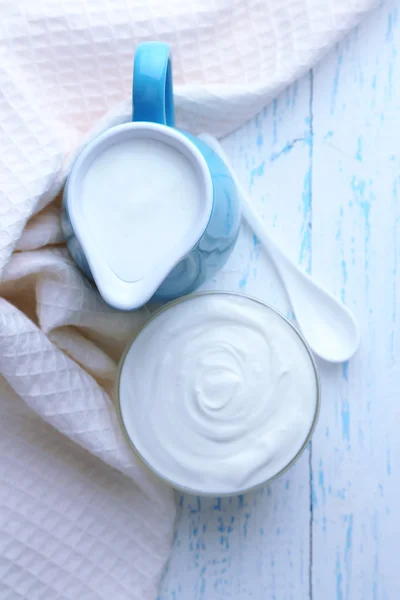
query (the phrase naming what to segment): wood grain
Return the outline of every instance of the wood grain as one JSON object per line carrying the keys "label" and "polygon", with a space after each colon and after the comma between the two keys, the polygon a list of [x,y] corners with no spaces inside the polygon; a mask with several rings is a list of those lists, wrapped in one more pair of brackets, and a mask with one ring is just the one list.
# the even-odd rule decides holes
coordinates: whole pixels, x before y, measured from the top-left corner
{"label": "wood grain", "polygon": [[400,281],[398,272],[400,240],[400,208],[398,195],[400,180],[400,160],[398,136],[400,115],[400,83],[398,2],[391,2],[340,45],[314,73],[313,128],[314,132],[312,181],[313,227],[312,260],[313,274],[322,280],[357,313],[364,334],[360,352],[350,363],[339,367],[321,366],[323,402],[319,426],[314,437],[312,455],[313,477],[313,597],[343,600],[395,600],[400,597],[399,542],[400,521],[396,513],[400,494],[400,439],[398,434],[400,387],[400,342],[398,316]]}
{"label": "wood grain", "polygon": [[[400,165],[399,140],[400,124],[399,1],[384,2],[377,13],[345,39],[313,72],[291,87],[259,116],[223,143],[266,225],[286,251],[354,310],[363,329],[361,350],[349,364],[332,366],[319,362],[322,387],[322,410],[312,444],[297,464],[280,479],[254,493],[231,499],[201,499],[181,495],[173,553],[162,586],[160,600],[273,600],[398,600],[400,596],[400,523],[397,513],[400,497],[400,308]],[[291,316],[291,311],[276,273],[252,233],[244,226],[233,258],[207,289],[233,289],[257,296]]]}

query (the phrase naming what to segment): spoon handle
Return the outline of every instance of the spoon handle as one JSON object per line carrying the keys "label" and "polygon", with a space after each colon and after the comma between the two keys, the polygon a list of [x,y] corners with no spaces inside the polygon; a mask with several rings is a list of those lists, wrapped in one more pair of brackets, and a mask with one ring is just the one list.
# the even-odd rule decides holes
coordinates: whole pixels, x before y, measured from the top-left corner
{"label": "spoon handle", "polygon": [[270,237],[261,220],[254,209],[248,196],[232,168],[228,158],[217,140],[208,134],[202,134],[201,137],[225,163],[235,184],[242,201],[242,215],[265,248],[276,267],[297,319],[298,324],[310,346],[316,354],[331,362],[343,362],[349,359],[355,352],[358,347],[360,339],[358,326],[350,310],[346,307],[321,285],[294,263]]}

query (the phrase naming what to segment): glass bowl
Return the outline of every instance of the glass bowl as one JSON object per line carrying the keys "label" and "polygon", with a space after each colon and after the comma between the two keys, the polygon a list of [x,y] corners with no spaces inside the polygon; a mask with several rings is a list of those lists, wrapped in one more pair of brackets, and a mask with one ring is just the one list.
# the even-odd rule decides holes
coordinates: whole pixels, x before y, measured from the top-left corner
{"label": "glass bowl", "polygon": [[[127,347],[119,363],[116,386],[117,410],[122,431],[128,443],[135,453],[143,463],[145,465],[162,480],[170,485],[174,488],[186,493],[197,495],[213,497],[218,496],[231,496],[246,493],[262,486],[277,478],[287,471],[298,459],[304,451],[310,441],[316,425],[319,413],[320,405],[320,382],[316,364],[309,347],[301,334],[293,324],[277,310],[268,304],[253,297],[243,294],[235,292],[219,291],[213,291],[209,292],[201,292],[185,296],[171,302],[158,309],[134,337]],[[315,378],[316,395],[314,413],[307,436],[300,448],[286,465],[273,475],[267,479],[248,488],[237,490],[233,490],[228,493],[214,492],[198,489],[193,489],[178,484],[172,481],[156,469],[146,461],[137,448],[134,441],[130,436],[125,425],[121,404],[120,391],[121,376],[126,357],[130,349],[141,332],[155,319],[161,314],[173,307],[180,304],[189,302],[195,298],[211,295],[229,295],[244,298],[252,301],[272,311],[282,319],[296,334],[301,341],[308,355],[312,365]]]}

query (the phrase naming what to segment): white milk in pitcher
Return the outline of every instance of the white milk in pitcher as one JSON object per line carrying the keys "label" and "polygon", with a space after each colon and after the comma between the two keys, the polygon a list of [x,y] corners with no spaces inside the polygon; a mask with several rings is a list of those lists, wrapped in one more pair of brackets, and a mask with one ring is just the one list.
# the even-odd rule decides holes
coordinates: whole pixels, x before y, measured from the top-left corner
{"label": "white milk in pitcher", "polygon": [[174,147],[160,140],[145,138],[133,138],[118,142],[100,153],[89,166],[82,183],[81,193],[82,213],[91,236],[111,268],[120,279],[131,282],[140,280],[155,267],[166,251],[181,243],[185,237],[195,226],[202,214],[202,189],[199,176],[189,158]]}

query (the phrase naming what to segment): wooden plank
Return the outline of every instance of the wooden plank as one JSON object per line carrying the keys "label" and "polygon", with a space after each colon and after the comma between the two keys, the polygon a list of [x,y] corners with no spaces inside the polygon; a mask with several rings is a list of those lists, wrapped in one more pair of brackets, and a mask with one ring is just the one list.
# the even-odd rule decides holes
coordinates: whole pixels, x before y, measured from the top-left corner
{"label": "wooden plank", "polygon": [[[225,598],[238,600],[253,599],[302,600],[309,597],[310,478],[309,456],[306,452],[293,469],[278,480],[256,492],[229,499],[199,499],[185,495],[180,497],[177,527],[169,568],[164,579],[160,596],[161,600],[219,600]],[[249,191],[268,227],[289,253],[305,267],[309,267],[311,246],[310,227],[310,79],[306,78],[293,86],[253,121],[224,141],[224,145],[241,179]],[[263,299],[287,314],[292,314],[276,274],[248,227],[243,227],[235,252],[225,269],[207,288],[237,290]]]}
{"label": "wooden plank", "polygon": [[359,353],[347,366],[321,365],[323,400],[319,424],[314,437],[312,455],[313,493],[313,530],[312,597],[318,600],[395,600],[400,597],[399,540],[400,525],[397,513],[400,496],[400,439],[399,432],[400,362],[399,302],[400,298],[399,256],[400,240],[400,159],[399,142],[400,102],[399,23],[398,2],[384,2],[382,8],[347,39],[316,69],[314,77],[312,202],[313,210],[312,262],[313,272],[351,306],[358,316],[363,330],[362,346]]}

